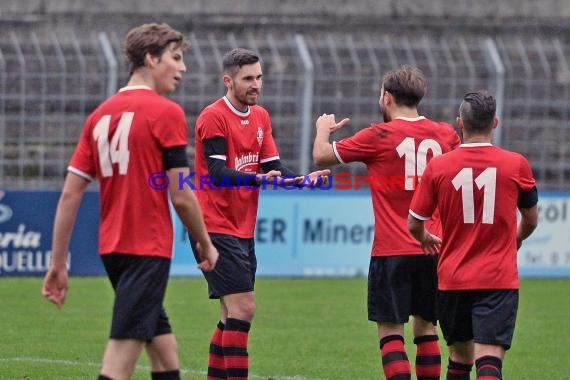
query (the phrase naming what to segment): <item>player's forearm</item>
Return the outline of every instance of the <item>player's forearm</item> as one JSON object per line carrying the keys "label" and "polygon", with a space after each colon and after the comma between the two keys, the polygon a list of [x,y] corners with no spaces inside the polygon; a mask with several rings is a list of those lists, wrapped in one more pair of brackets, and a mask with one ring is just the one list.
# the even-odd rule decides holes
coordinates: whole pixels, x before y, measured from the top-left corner
{"label": "player's forearm", "polygon": [[69,193],[64,191],[61,196],[57,207],[53,233],[51,259],[50,266],[60,269],[67,268],[67,258],[70,239],[75,221],[82,198],[82,194]]}
{"label": "player's forearm", "polygon": [[182,222],[193,238],[194,239],[203,246],[211,245],[211,241],[205,226],[202,212],[199,204],[194,194],[189,189],[183,193],[176,196],[172,196],[172,202],[175,209]]}
{"label": "player's forearm", "polygon": [[336,157],[334,155],[333,147],[329,140],[330,138],[330,131],[326,128],[322,127],[317,129],[316,135],[313,147],[313,160],[316,165],[325,166],[332,165],[337,163]]}
{"label": "player's forearm", "polygon": [[531,235],[534,230],[536,229],[538,221],[538,211],[536,206],[528,209],[520,209],[521,215],[521,219],[518,225],[517,230],[517,241],[520,247],[520,243]]}
{"label": "player's forearm", "polygon": [[234,169],[228,168],[223,160],[212,158],[207,158],[208,170],[208,174],[213,178],[213,184],[217,186],[221,184],[234,186],[241,185],[255,186],[259,184],[256,173],[247,173],[238,171]]}
{"label": "player's forearm", "polygon": [[280,159],[276,159],[271,161],[262,163],[261,166],[263,173],[267,173],[273,170],[278,171],[280,172],[282,177],[296,177],[300,176],[300,175],[287,167],[283,165],[283,164]]}
{"label": "player's forearm", "polygon": [[194,193],[187,187],[180,188],[176,185],[178,176],[189,176],[189,168],[185,167],[169,169],[168,171],[170,199],[175,210],[183,224],[195,240],[204,246],[211,244],[211,242],[204,223],[203,216],[199,203]]}
{"label": "player's forearm", "polygon": [[421,243],[423,242],[427,233],[424,226],[424,221],[416,219],[416,218],[411,215],[408,215],[407,227],[413,237]]}

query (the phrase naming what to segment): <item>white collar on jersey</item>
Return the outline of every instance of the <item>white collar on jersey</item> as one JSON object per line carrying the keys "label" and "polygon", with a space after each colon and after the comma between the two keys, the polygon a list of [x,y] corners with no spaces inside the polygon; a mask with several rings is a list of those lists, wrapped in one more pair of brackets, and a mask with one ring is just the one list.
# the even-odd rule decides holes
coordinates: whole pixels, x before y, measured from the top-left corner
{"label": "white collar on jersey", "polygon": [[464,143],[459,146],[461,147],[480,147],[493,146],[493,144],[489,143]]}
{"label": "white collar on jersey", "polygon": [[152,90],[149,86],[143,85],[133,85],[131,86],[126,86],[121,88],[118,92],[120,92],[132,90]]}
{"label": "white collar on jersey", "polygon": [[423,116],[419,116],[414,118],[412,118],[402,116],[399,116],[394,118],[394,119],[398,119],[410,122],[418,121],[420,120],[427,119]]}
{"label": "white collar on jersey", "polygon": [[224,96],[223,99],[228,107],[232,112],[238,116],[242,117],[246,117],[250,115],[250,107],[248,106],[246,111],[244,112],[240,111],[236,108],[234,106],[226,96]]}

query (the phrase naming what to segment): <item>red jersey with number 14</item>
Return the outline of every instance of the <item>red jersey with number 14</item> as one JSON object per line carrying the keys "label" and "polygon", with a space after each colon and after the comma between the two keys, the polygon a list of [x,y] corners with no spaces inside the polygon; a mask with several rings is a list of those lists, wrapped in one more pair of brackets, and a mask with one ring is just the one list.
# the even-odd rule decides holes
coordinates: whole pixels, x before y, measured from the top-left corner
{"label": "red jersey with number 14", "polygon": [[430,216],[436,206],[439,210],[443,228],[442,245],[438,265],[439,289],[444,290],[502,289],[518,289],[517,252],[516,234],[517,226],[517,206],[519,193],[531,190],[535,183],[529,163],[522,155],[499,148],[486,143],[462,144],[457,150],[441,157],[434,158],[427,167],[410,207],[410,214],[419,219],[425,219]]}
{"label": "red jersey with number 14", "polygon": [[152,189],[148,178],[154,173],[164,174],[162,148],[187,145],[187,127],[184,112],[181,107],[172,101],[143,86],[133,86],[124,88],[100,105],[87,119],[84,129],[70,163],[68,170],[89,180],[98,178],[100,185],[100,205],[101,217],[99,235],[99,254],[119,253],[170,258],[172,254],[173,231],[167,196],[167,189]]}
{"label": "red jersey with number 14", "polygon": [[359,161],[364,162],[367,166],[375,220],[375,232],[371,256],[387,256],[417,254],[423,254],[418,242],[412,237],[407,228],[408,210],[413,193],[428,161],[433,157],[450,151],[460,144],[460,139],[452,126],[446,123],[438,123],[422,117],[416,118],[396,118],[389,123],[374,124],[349,138],[333,143],[333,149],[338,160],[343,163]]}
{"label": "red jersey with number 14", "polygon": [[220,137],[226,140],[226,155],[211,158],[223,160],[228,168],[253,175],[261,171],[259,164],[279,159],[279,154],[272,136],[272,130],[269,114],[265,109],[257,105],[249,106],[247,112],[241,112],[234,107],[227,98],[223,97],[203,110],[196,122],[196,143],[195,168],[197,179],[197,197],[204,212],[204,220],[209,233],[221,233],[243,238],[253,238],[257,215],[259,190],[251,187],[247,188],[242,184],[239,188],[226,186],[212,189],[202,180],[209,175],[203,140]]}

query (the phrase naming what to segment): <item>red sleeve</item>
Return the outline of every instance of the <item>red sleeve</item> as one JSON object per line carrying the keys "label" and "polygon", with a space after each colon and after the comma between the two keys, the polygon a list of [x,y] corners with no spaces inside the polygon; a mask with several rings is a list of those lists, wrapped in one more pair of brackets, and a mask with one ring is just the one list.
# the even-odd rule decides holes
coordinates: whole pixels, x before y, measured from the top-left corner
{"label": "red sleeve", "polygon": [[226,133],[226,128],[223,122],[221,117],[215,112],[210,111],[206,111],[201,113],[196,122],[196,135],[199,141],[203,141],[215,137],[220,137],[227,138]]}
{"label": "red sleeve", "polygon": [[178,146],[186,146],[188,143],[188,130],[185,115],[183,110],[179,105],[172,103],[170,107],[166,107],[166,109],[152,125],[151,128],[153,134],[158,141],[161,147],[168,148]]}
{"label": "red sleeve", "polygon": [[[92,132],[93,128],[90,128],[92,117],[91,115],[85,123],[85,125],[75,150],[71,158],[69,165],[72,168],[77,170],[72,170],[74,173],[91,180],[96,178],[96,166],[94,155],[92,149],[94,145],[92,143]],[[78,169],[81,173],[77,172]]]}
{"label": "red sleeve", "polygon": [[461,140],[459,136],[455,130],[451,126],[452,132],[452,133],[450,137],[451,141],[450,146],[451,144],[451,149],[453,150],[460,146],[461,144]]}
{"label": "red sleeve", "polygon": [[377,136],[372,127],[369,127],[361,130],[351,137],[333,143],[333,149],[337,158],[341,163],[358,162],[366,162],[374,160],[378,156],[379,146]]}
{"label": "red sleeve", "polygon": [[537,184],[533,176],[532,170],[526,158],[521,155],[520,156],[519,175],[518,179],[518,183],[520,187],[521,191],[525,192],[530,190]]}
{"label": "red sleeve", "polygon": [[459,135],[452,125],[446,122],[437,122],[440,131],[441,131],[438,137],[442,142],[443,140],[448,147],[450,151],[455,149],[461,145],[461,140]]}
{"label": "red sleeve", "polygon": [[410,206],[410,214],[419,219],[424,220],[430,219],[436,209],[437,203],[437,195],[434,188],[433,167],[432,162],[429,162],[424,172],[417,188],[413,196]]}
{"label": "red sleeve", "polygon": [[266,126],[263,132],[263,136],[262,145],[260,150],[259,157],[260,163],[267,162],[279,158],[279,153],[276,144],[272,135],[272,128],[270,118],[268,114],[269,113],[265,113],[265,119],[266,119],[263,123],[264,126]]}

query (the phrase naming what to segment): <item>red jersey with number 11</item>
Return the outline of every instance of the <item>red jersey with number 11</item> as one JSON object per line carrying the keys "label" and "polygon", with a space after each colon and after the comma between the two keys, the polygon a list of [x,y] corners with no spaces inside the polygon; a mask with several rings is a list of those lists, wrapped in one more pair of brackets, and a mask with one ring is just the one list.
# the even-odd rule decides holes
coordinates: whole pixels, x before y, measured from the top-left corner
{"label": "red jersey with number 11", "polygon": [[167,188],[161,189],[152,188],[149,184],[149,177],[154,173],[164,174],[162,148],[187,145],[187,128],[184,111],[179,105],[146,87],[140,86],[124,88],[100,105],[87,119],[84,129],[70,163],[68,170],[88,180],[98,179],[100,184],[100,205],[101,217],[99,235],[99,254],[119,253],[170,258],[172,254],[173,231],[167,196]]}
{"label": "red jersey with number 11", "polygon": [[444,290],[496,289],[518,289],[517,252],[516,234],[517,226],[517,206],[519,193],[531,190],[535,183],[529,163],[522,155],[499,148],[487,143],[462,144],[457,150],[441,157],[434,158],[427,167],[410,207],[410,214],[419,219],[427,219],[436,207],[439,209],[443,228],[442,245],[438,265],[439,289]]}

